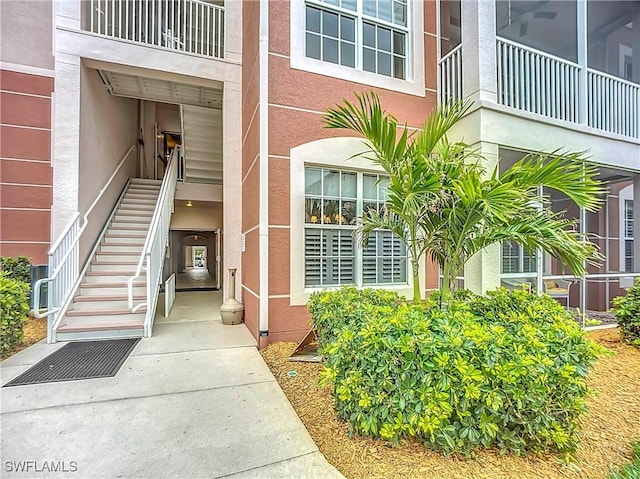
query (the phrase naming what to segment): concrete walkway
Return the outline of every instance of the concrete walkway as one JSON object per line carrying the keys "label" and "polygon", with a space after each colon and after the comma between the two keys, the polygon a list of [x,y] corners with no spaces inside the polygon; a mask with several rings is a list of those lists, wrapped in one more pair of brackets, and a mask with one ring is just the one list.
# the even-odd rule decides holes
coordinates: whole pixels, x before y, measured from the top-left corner
{"label": "concrete walkway", "polygon": [[[156,324],[153,337],[141,340],[115,377],[111,378],[1,388],[1,477],[138,478],[338,478],[343,477],[321,454],[255,348],[255,341],[244,326],[223,326],[219,320],[198,317],[199,321],[185,321],[182,317],[171,323],[171,315],[166,323]],[[3,385],[64,344],[39,343],[0,363],[0,378]],[[178,294],[176,311],[183,315],[190,302],[199,303],[191,297]],[[39,473],[50,465],[57,465],[73,472]],[[19,462],[31,461],[28,472],[15,472]]]}

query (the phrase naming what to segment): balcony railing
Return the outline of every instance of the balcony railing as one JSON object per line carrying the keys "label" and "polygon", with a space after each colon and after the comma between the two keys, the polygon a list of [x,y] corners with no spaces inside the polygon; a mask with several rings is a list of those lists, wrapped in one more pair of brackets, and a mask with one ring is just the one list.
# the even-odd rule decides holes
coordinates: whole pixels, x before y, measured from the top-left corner
{"label": "balcony railing", "polygon": [[216,58],[224,58],[224,8],[202,0],[90,0],[89,30],[94,33],[142,44],[199,55]]}
{"label": "balcony railing", "polygon": [[580,65],[501,39],[497,39],[497,87],[498,103],[511,107],[566,121],[577,122],[579,118],[579,81]]}
{"label": "balcony railing", "polygon": [[[561,120],[583,124],[602,130],[633,138],[640,138],[640,85],[635,84],[614,76],[588,69],[585,77],[583,69],[580,65],[498,37],[497,42],[497,89],[498,103],[514,108]],[[582,88],[582,81],[587,83]]]}
{"label": "balcony railing", "polygon": [[440,101],[444,102],[450,99],[459,99],[463,97],[462,88],[462,45],[459,44],[444,56],[439,63],[439,89]]}
{"label": "balcony railing", "polygon": [[588,125],[599,129],[626,136],[640,138],[640,85],[625,81],[616,77],[589,69],[587,69],[587,86],[588,102],[587,115]]}
{"label": "balcony railing", "polygon": [[[591,69],[584,70],[581,65],[519,44],[502,38],[496,38],[497,102],[505,106],[568,122],[585,125],[604,131],[632,138],[640,138],[640,85]],[[464,46],[460,44],[439,61],[439,101],[463,97],[463,78]]]}

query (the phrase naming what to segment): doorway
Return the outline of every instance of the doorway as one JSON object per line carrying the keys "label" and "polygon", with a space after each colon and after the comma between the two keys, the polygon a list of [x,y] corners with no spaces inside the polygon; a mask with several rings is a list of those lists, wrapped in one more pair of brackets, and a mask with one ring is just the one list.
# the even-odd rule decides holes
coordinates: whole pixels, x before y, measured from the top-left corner
{"label": "doorway", "polygon": [[172,271],[176,273],[176,291],[215,291],[220,289],[220,235],[218,231],[171,231],[173,259]]}

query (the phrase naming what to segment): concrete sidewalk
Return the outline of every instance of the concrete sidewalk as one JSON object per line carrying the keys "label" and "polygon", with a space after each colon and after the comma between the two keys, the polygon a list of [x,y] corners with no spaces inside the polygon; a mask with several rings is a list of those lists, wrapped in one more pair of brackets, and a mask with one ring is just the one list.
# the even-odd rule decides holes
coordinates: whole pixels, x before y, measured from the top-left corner
{"label": "concrete sidewalk", "polygon": [[[157,323],[152,338],[142,339],[114,378],[98,379],[1,388],[1,477],[41,477],[208,478],[231,477],[272,478],[338,478],[343,477],[321,454],[255,348],[255,341],[244,326],[224,326],[217,320]],[[62,345],[38,343],[1,363],[1,380],[4,384]],[[76,472],[38,473],[53,463]],[[14,472],[19,462],[32,461],[29,472]]]}

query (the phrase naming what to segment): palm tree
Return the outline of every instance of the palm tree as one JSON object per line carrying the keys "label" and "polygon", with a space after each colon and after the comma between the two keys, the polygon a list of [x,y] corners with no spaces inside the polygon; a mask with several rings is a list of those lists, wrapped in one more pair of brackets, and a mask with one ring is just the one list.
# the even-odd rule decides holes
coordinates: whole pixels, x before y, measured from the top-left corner
{"label": "palm tree", "polygon": [[385,209],[380,213],[373,211],[363,215],[357,233],[365,245],[373,229],[389,229],[405,243],[411,255],[415,302],[421,299],[418,273],[420,262],[426,252],[439,265],[443,276],[442,299],[448,301],[454,288],[456,277],[468,259],[489,246],[506,241],[513,241],[532,251],[540,249],[563,261],[579,276],[585,272],[585,263],[595,263],[601,259],[595,247],[571,229],[573,222],[550,210],[548,200],[537,195],[538,187],[543,186],[559,191],[588,211],[596,211],[602,202],[598,197],[604,190],[602,183],[595,179],[596,168],[586,163],[583,154],[557,151],[550,154],[536,153],[527,155],[499,176],[497,167],[488,175],[482,164],[483,159],[464,143],[449,143],[445,133],[466,113],[471,104],[459,101],[439,106],[427,119],[422,129],[410,135],[405,124],[398,138],[398,124],[394,117],[382,109],[375,92],[357,95],[357,105],[344,100],[340,106],[328,110],[324,120],[327,127],[351,129],[366,138],[367,157],[383,168],[389,177],[389,198]]}
{"label": "palm tree", "polygon": [[427,232],[423,230],[424,218],[428,216],[432,199],[438,195],[440,184],[439,178],[434,174],[427,159],[448,130],[464,115],[470,105],[459,102],[441,106],[428,117],[422,129],[411,135],[406,125],[400,129],[396,118],[388,112],[383,110],[376,94],[372,92],[357,96],[357,106],[345,100],[342,104],[329,110],[325,117],[325,125],[330,128],[344,128],[353,130],[368,140],[367,150],[362,154],[384,169],[389,178],[388,198],[382,212],[371,210],[364,214],[355,233],[366,247],[372,231],[381,228],[392,231],[406,246],[410,253],[413,281],[414,301],[421,302],[421,291],[419,277],[419,264],[425,253],[425,244],[423,240]]}

